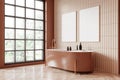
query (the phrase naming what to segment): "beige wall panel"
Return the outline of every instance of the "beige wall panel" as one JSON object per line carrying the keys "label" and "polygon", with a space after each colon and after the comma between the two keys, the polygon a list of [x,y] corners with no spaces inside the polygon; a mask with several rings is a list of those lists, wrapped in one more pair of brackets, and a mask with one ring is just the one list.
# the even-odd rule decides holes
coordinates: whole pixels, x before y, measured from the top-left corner
{"label": "beige wall panel", "polygon": [[[107,72],[111,73],[118,74],[118,0],[55,0],[54,10],[55,8],[54,15],[55,13],[54,17],[55,23],[54,22],[55,33],[54,33],[57,44],[57,46],[56,48],[66,49],[67,46],[72,46],[73,49],[76,49],[76,45],[79,44],[79,40],[77,38],[77,42],[71,43],[65,43],[61,42],[61,18],[62,14],[69,12],[76,11],[78,12],[79,10],[95,6],[100,6],[100,41],[98,42],[86,42],[82,43],[83,47],[83,49],[89,49],[95,51],[94,55],[93,53],[94,65],[95,71],[103,72]],[[78,25],[77,23],[77,27],[78,29]],[[78,18],[78,15],[77,16]],[[77,36],[78,38],[78,35]]]}

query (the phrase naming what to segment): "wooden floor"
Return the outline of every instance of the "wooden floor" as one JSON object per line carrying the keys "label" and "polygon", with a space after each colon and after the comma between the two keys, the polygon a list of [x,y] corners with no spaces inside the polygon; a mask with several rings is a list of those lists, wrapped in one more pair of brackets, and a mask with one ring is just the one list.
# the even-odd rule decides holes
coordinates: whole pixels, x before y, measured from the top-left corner
{"label": "wooden floor", "polygon": [[46,67],[43,65],[36,65],[32,66],[18,67],[14,68],[0,69],[0,80],[120,80],[120,76],[115,75],[106,73],[98,73],[84,74],[79,74],[81,73],[74,74],[76,73],[66,71],[53,68],[47,67]]}

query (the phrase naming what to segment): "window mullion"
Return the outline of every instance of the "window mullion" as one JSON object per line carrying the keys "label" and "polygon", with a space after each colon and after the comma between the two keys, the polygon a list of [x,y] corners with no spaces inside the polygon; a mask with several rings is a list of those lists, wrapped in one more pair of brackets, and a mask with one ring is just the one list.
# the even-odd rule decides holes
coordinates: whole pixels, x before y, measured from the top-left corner
{"label": "window mullion", "polygon": [[[35,40],[36,42],[35,38],[36,34],[35,33],[35,29],[34,32],[34,62],[35,60]],[[34,11],[34,20],[35,18],[35,13],[36,15],[35,10],[35,8]],[[35,21],[35,19],[34,21],[34,30],[35,28],[36,23],[35,25]],[[35,5],[35,0],[34,1],[34,9],[35,7],[36,3]]]}
{"label": "window mullion", "polygon": [[[14,43],[14,49],[15,47],[14,52],[14,59],[16,64],[16,18],[14,18],[15,22],[14,23],[14,29],[15,27],[14,32],[14,40],[15,38]],[[14,14],[16,17],[16,5],[15,7],[16,3],[16,0],[13,1],[15,1],[14,4],[15,4],[14,7],[15,9]]]}
{"label": "window mullion", "polygon": [[25,38],[24,42],[25,41],[24,45],[25,47],[24,54],[25,52],[24,57],[26,63],[26,2],[27,4],[26,0],[25,1],[25,26],[24,24],[25,28],[24,30],[25,32],[25,36],[24,34]]}

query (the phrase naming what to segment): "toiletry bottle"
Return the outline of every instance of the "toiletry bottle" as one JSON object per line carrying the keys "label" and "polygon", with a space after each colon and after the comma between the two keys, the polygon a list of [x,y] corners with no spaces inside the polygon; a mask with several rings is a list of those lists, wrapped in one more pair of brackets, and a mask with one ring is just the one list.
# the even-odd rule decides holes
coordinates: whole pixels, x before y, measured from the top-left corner
{"label": "toiletry bottle", "polygon": [[82,44],[80,42],[79,46],[79,50],[82,50]]}
{"label": "toiletry bottle", "polygon": [[69,51],[69,47],[67,45],[67,51]]}
{"label": "toiletry bottle", "polygon": [[78,44],[76,47],[76,50],[78,50]]}
{"label": "toiletry bottle", "polygon": [[70,45],[70,47],[70,52],[72,49]]}

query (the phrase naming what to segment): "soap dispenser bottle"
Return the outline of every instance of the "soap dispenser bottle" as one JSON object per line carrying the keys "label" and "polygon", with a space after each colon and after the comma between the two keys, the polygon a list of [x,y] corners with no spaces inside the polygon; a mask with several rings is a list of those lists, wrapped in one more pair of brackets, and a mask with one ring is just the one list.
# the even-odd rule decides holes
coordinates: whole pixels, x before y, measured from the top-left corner
{"label": "soap dispenser bottle", "polygon": [[82,50],[82,44],[80,42],[79,46],[79,50]]}
{"label": "soap dispenser bottle", "polygon": [[69,51],[69,47],[67,45],[67,51]]}
{"label": "soap dispenser bottle", "polygon": [[78,48],[78,44],[76,47],[76,50],[80,50]]}
{"label": "soap dispenser bottle", "polygon": [[72,48],[70,45],[70,50],[71,52]]}

